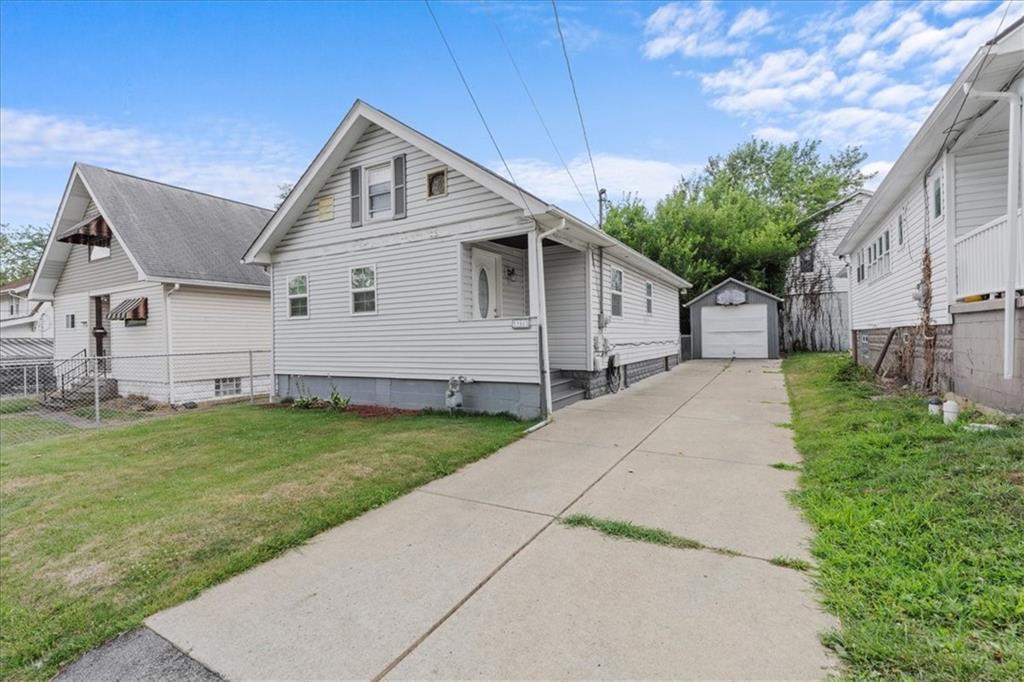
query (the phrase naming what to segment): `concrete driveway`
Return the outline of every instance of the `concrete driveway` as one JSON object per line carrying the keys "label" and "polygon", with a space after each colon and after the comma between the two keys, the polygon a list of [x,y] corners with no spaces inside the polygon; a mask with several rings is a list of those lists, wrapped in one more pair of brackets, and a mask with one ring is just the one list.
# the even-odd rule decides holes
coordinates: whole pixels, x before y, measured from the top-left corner
{"label": "concrete driveway", "polygon": [[[796,484],[796,473],[769,467],[773,462],[798,462],[789,430],[776,425],[789,419],[782,374],[776,361],[693,361],[613,396],[580,402],[556,414],[555,422],[488,458],[315,538],[312,542],[203,593],[199,598],[150,617],[147,626],[214,672],[231,679],[444,678],[745,678],[808,679],[825,677],[833,667],[817,635],[836,624],[820,610],[805,574],[767,563],[773,556],[807,557],[808,530],[783,495]],[[683,550],[607,537],[594,530],[562,526],[557,519],[574,512],[661,528],[741,555],[733,557],[706,550]]]}

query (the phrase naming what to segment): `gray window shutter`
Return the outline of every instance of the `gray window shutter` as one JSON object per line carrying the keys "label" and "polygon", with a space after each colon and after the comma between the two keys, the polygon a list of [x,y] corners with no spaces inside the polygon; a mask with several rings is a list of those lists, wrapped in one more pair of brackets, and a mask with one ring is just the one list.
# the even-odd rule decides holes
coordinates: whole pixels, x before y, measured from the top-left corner
{"label": "gray window shutter", "polygon": [[393,219],[400,219],[406,217],[406,154],[401,154],[393,158],[394,192],[394,202]]}
{"label": "gray window shutter", "polygon": [[361,168],[357,167],[350,170],[351,202],[350,221],[351,227],[360,227],[362,222],[361,219],[362,214],[361,207]]}

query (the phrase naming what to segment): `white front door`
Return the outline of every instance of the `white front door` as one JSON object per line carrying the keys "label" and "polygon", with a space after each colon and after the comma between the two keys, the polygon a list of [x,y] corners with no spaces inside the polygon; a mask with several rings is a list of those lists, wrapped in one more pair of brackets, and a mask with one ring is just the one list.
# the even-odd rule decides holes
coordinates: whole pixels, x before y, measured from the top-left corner
{"label": "white front door", "polygon": [[500,286],[501,256],[475,247],[472,251],[472,306],[474,319],[489,319],[501,317],[500,302]]}
{"label": "white front door", "polygon": [[768,329],[766,304],[743,304],[734,306],[706,306],[701,308],[701,331],[702,341],[701,356],[705,358],[768,358]]}

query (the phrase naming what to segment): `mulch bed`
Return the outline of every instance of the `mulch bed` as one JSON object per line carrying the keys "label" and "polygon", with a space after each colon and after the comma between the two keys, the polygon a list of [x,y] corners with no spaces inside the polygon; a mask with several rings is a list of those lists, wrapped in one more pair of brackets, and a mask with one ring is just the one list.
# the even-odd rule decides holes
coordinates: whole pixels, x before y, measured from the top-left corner
{"label": "mulch bed", "polygon": [[[344,412],[355,414],[361,417],[389,417],[409,415],[417,415],[422,414],[420,410],[405,409],[375,405],[360,405],[350,404]],[[270,403],[262,406],[272,409],[278,409],[282,408],[295,409],[292,403]],[[327,406],[322,408],[305,408],[320,411],[331,411]]]}

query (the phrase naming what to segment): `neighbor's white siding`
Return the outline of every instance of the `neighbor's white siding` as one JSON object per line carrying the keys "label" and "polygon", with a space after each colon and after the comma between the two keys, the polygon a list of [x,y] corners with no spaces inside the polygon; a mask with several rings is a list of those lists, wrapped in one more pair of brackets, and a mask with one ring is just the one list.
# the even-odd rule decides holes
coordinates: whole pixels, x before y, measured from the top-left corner
{"label": "neighbor's white siding", "polygon": [[[639,273],[623,262],[606,254],[604,258],[604,312],[611,314],[611,271],[613,267],[623,271],[623,317],[612,317],[603,334],[612,347],[611,352],[620,354],[620,363],[625,364],[676,354],[679,350],[679,300],[677,290]],[[600,308],[600,263],[598,253],[595,249],[592,253],[592,312],[594,316],[593,329],[598,330],[597,318]],[[647,315],[645,307],[645,290],[644,283],[652,280],[654,287],[653,314]]]}
{"label": "neighbor's white siding", "polygon": [[[84,245],[73,245],[54,291],[54,318],[55,358],[66,358],[84,349],[91,348],[91,333],[88,328],[92,313],[90,295],[99,295],[133,287],[139,283],[138,272],[117,240],[112,238],[110,257],[92,262],[88,261],[88,247]],[[76,315],[76,329],[65,328],[65,316],[72,313]],[[111,296],[112,303],[116,305],[115,296]]]}
{"label": "neighbor's white siding", "polygon": [[1009,149],[1007,115],[1003,113],[993,121],[992,129],[981,133],[962,151],[955,154],[956,236],[961,236],[986,223],[1006,214],[1007,198],[1007,173]]}
{"label": "neighbor's white siding", "polygon": [[[220,377],[247,377],[249,370],[249,351],[269,351],[271,340],[271,315],[269,291],[248,291],[212,288],[184,287],[167,297],[171,312],[171,347],[174,354],[187,354],[175,359],[174,376],[176,381],[209,380]],[[269,374],[269,352],[258,352],[253,355],[254,374],[265,375]]]}
{"label": "neighbor's white siding", "polygon": [[[928,175],[927,203],[921,175],[911,183],[902,201],[865,236],[853,251],[850,262],[856,263],[856,255],[864,245],[869,244],[885,229],[889,229],[891,235],[890,272],[873,280],[856,281],[855,272],[851,272],[852,309],[852,329],[887,328],[897,326],[912,326],[920,321],[921,314],[919,304],[912,297],[921,278],[922,257],[925,246],[925,228],[926,212],[931,209],[932,179],[938,175],[941,179],[943,166],[940,160]],[[932,258],[932,297],[931,316],[933,324],[949,324],[947,279],[946,206],[940,218],[927,214],[930,253]],[[906,211],[903,246],[897,244],[897,217],[904,206]],[[948,205],[945,185],[942,192],[944,205]]]}
{"label": "neighbor's white siding", "polygon": [[587,337],[587,286],[585,253],[562,245],[545,247],[544,254],[546,314],[548,322],[549,359],[552,369],[589,370],[590,341]]}
{"label": "neighbor's white siding", "polygon": [[[447,197],[426,199],[426,174],[444,164],[376,126],[370,126],[273,253],[274,319],[274,370],[276,374],[445,380],[457,374],[479,381],[539,383],[538,335],[535,323],[522,330],[512,329],[510,314],[527,311],[525,297],[516,286],[503,287],[504,320],[466,320],[467,282],[461,282],[464,243],[527,232],[532,226],[515,206],[449,168]],[[401,152],[407,154],[407,218],[349,226],[349,169],[388,161]],[[375,264],[377,276],[377,313],[370,315],[350,315],[349,268]],[[287,279],[296,273],[309,275],[309,319],[288,318]],[[334,218],[319,222],[317,207],[320,196],[334,196]],[[521,287],[529,282],[524,262]],[[517,254],[506,251],[511,261]]]}

